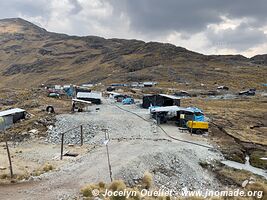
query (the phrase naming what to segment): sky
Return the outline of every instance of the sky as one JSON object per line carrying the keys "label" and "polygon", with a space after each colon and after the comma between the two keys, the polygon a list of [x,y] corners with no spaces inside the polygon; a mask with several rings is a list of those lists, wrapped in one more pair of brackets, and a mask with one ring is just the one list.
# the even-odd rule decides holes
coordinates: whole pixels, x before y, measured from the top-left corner
{"label": "sky", "polygon": [[267,0],[157,0],[0,0],[0,18],[7,18],[20,17],[36,24],[50,31],[80,36],[93,35],[109,38],[139,39],[146,41],[151,41],[166,42],[205,54],[241,54],[248,57],[251,57],[257,54],[267,54]]}

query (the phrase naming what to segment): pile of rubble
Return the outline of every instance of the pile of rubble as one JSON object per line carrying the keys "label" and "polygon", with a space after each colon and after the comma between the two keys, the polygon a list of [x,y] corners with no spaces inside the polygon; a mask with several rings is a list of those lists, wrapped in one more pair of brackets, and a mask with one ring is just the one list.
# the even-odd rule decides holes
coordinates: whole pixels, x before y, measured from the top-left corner
{"label": "pile of rubble", "polygon": [[98,124],[93,123],[89,121],[87,121],[81,124],[80,120],[78,124],[74,117],[72,118],[68,117],[64,117],[64,115],[59,115],[61,116],[57,116],[57,121],[54,126],[49,127],[47,131],[47,135],[46,142],[57,144],[61,142],[61,139],[62,133],[66,133],[64,135],[64,143],[67,144],[79,144],[81,141],[81,129],[79,125],[79,124],[82,125],[83,135],[83,142],[89,144],[94,144],[98,143],[94,140],[92,140],[96,135],[100,133],[104,134],[103,129],[104,129],[104,125]]}
{"label": "pile of rubble", "polygon": [[154,184],[158,187],[163,188],[167,188],[177,192],[181,190],[186,187],[189,190],[199,190],[214,189],[219,186],[216,180],[206,175],[206,171],[204,174],[204,170],[197,162],[188,162],[192,159],[187,159],[192,156],[190,150],[186,150],[182,152],[189,156],[184,158],[184,155],[178,152],[159,152],[143,156],[139,159],[134,161],[130,163],[125,167],[117,174],[118,178],[124,179],[128,185],[135,185],[139,183],[142,178],[145,171],[149,171],[153,176],[154,180]]}

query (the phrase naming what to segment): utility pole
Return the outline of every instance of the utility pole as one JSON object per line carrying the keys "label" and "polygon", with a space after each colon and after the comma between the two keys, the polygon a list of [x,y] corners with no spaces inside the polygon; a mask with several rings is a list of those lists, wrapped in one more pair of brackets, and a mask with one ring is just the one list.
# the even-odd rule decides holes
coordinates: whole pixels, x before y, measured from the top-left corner
{"label": "utility pole", "polygon": [[193,115],[191,127],[191,132],[190,130],[191,133],[191,137],[193,133],[193,129],[194,117],[194,113]]}
{"label": "utility pole", "polygon": [[62,133],[61,138],[61,149],[60,160],[64,159],[63,158],[63,152],[64,138],[64,134],[66,133]]}
{"label": "utility pole", "polygon": [[83,143],[83,125],[81,125],[80,128],[80,144],[82,147]]}
{"label": "utility pole", "polygon": [[6,123],[4,118],[2,117],[0,117],[0,131],[3,131],[4,139],[6,147],[8,158],[9,162],[9,166],[11,179],[12,179],[14,175],[13,172],[11,157],[8,144],[7,140],[6,129]]}
{"label": "utility pole", "polygon": [[10,170],[11,180],[13,177],[13,171],[11,157],[8,144],[7,139],[7,137],[5,132],[4,130],[4,135],[6,147],[7,152],[9,161],[9,166]]}
{"label": "utility pole", "polygon": [[105,132],[105,139],[104,143],[106,147],[107,157],[109,172],[111,183],[113,180],[112,175],[112,171],[110,161],[109,151],[108,144],[110,139],[108,131],[108,129],[103,129]]}

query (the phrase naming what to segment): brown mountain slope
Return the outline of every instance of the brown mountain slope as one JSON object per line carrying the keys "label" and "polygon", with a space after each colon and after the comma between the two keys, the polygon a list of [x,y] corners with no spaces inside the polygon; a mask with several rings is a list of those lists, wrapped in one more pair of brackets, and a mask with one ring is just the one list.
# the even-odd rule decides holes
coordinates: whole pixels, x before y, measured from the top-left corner
{"label": "brown mountain slope", "polygon": [[254,56],[250,59],[253,63],[267,65],[267,54],[262,54],[264,55],[258,55]]}
{"label": "brown mountain slope", "polygon": [[29,87],[38,85],[42,83],[71,83],[102,82],[102,83],[140,81],[150,80],[167,82],[188,83],[192,86],[198,86],[201,82],[211,86],[215,82],[237,88],[248,87],[255,87],[265,81],[266,73],[266,66],[255,64],[249,59],[239,55],[219,56],[208,56],[193,52],[181,47],[177,47],[173,45],[153,42],[146,43],[142,41],[134,40],[112,39],[106,39],[94,36],[83,37],[71,36],[49,32],[31,23],[19,18],[0,20],[0,87]]}

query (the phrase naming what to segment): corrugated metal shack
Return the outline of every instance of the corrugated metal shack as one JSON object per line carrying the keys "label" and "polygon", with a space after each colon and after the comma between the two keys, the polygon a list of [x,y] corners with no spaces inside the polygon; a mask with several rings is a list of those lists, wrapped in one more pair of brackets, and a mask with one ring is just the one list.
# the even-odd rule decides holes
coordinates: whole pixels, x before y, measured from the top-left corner
{"label": "corrugated metal shack", "polygon": [[153,106],[180,106],[180,98],[173,95],[161,94],[157,94],[155,95],[147,95],[143,96],[143,102],[142,107],[144,108],[148,108],[152,105]]}
{"label": "corrugated metal shack", "polygon": [[150,109],[150,113],[151,113],[153,118],[158,120],[156,121],[159,123],[163,123],[169,120],[173,120],[176,121],[177,125],[181,127],[186,127],[186,123],[190,120],[197,121],[205,121],[204,115],[203,111],[198,108],[194,107],[187,107],[187,108],[176,106],[167,106],[165,107],[155,107]]}
{"label": "corrugated metal shack", "polygon": [[143,86],[146,87],[152,87],[156,85],[158,83],[156,82],[143,82]]}
{"label": "corrugated metal shack", "polygon": [[18,108],[13,108],[15,109],[11,109],[3,111],[0,112],[0,119],[1,117],[3,122],[4,120],[4,123],[2,123],[1,128],[5,129],[8,128],[9,128],[15,123],[21,119],[25,119],[26,113],[26,111],[22,109]]}
{"label": "corrugated metal shack", "polygon": [[78,92],[77,95],[77,99],[83,100],[85,101],[89,101],[93,103],[94,104],[101,104],[102,94],[103,93],[91,92]]}

